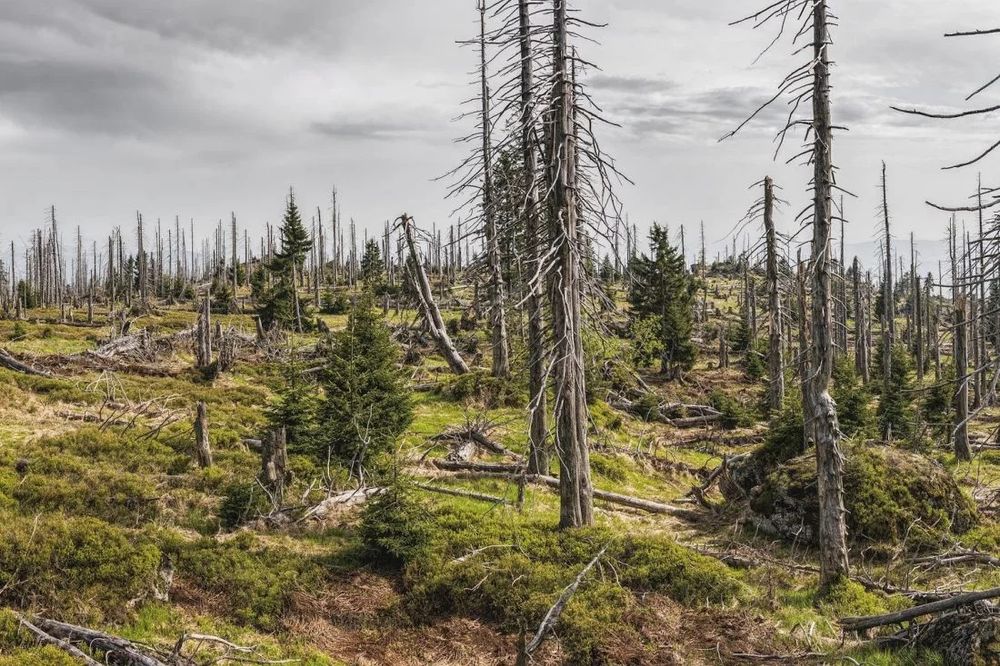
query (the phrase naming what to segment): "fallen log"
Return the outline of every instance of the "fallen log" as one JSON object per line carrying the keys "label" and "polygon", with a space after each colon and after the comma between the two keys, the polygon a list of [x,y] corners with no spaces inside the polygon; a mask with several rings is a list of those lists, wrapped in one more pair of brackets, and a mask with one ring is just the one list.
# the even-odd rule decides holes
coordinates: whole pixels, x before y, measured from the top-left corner
{"label": "fallen log", "polygon": [[36,637],[40,643],[57,647],[80,661],[87,666],[102,666],[101,664],[67,641],[53,636],[40,629],[22,616],[19,616],[19,624],[26,629]]}
{"label": "fallen log", "polygon": [[992,588],[992,589],[961,594],[948,598],[920,605],[907,609],[883,615],[841,618],[840,625],[844,630],[853,631],[860,631],[886,625],[898,624],[922,616],[933,614],[990,599],[1000,597],[1000,588]]}
{"label": "fallen log", "polygon": [[491,473],[504,473],[517,474],[523,471],[524,467],[518,464],[468,462],[464,461],[435,459],[431,463],[439,469],[446,471],[471,471]]}
{"label": "fallen log", "polygon": [[[592,494],[594,498],[608,503],[640,510],[652,513],[690,517],[694,514],[691,510],[671,505],[597,489],[593,489]],[[456,471],[456,478],[477,480],[488,479],[503,480],[514,483],[524,483],[548,487],[552,489],[558,490],[560,486],[559,478],[542,475],[525,474],[508,472],[470,470],[470,471]],[[446,467],[438,467],[449,471]],[[508,466],[492,466],[496,467],[510,467]],[[445,463],[450,465],[454,463]]]}
{"label": "fallen log", "polygon": [[132,642],[122,638],[84,627],[42,618],[37,618],[34,623],[50,636],[70,642],[78,641],[86,643],[90,648],[104,652],[108,661],[131,666],[167,666],[164,662],[141,651],[139,646]]}
{"label": "fallen log", "polygon": [[4,367],[13,371],[34,376],[51,377],[51,373],[45,370],[41,370],[20,361],[14,357],[6,350],[0,348],[0,367]]}

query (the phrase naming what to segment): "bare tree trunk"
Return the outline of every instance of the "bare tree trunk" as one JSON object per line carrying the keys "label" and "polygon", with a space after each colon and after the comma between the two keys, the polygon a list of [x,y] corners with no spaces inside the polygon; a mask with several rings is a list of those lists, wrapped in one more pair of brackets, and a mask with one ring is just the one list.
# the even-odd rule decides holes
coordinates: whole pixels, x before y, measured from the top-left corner
{"label": "bare tree trunk", "polygon": [[882,162],[882,188],[885,240],[885,256],[883,290],[883,376],[887,378],[891,375],[891,349],[896,340],[895,321],[895,309],[892,270],[892,260],[889,212],[887,200],[887,170],[885,162]]}
{"label": "bare tree trunk", "polygon": [[812,312],[813,330],[809,412],[812,418],[816,444],[819,500],[819,526],[821,586],[826,588],[849,574],[845,516],[843,500],[843,458],[839,448],[840,433],[837,421],[836,407],[828,391],[833,363],[831,328],[831,286],[829,264],[831,234],[833,169],[832,160],[832,132],[830,114],[829,49],[831,41],[828,29],[826,0],[817,0],[813,10],[814,52],[815,56],[813,89],[814,173],[814,208],[812,254]]}
{"label": "bare tree trunk", "polygon": [[582,333],[580,231],[578,227],[577,179],[573,125],[574,95],[569,79],[568,33],[566,0],[553,0],[553,67],[550,129],[549,180],[548,194],[556,267],[551,291],[553,336],[555,343],[555,413],[556,423],[555,446],[560,462],[560,527],[584,527],[593,523],[593,503],[587,438],[588,416],[586,402]]}
{"label": "bare tree trunk", "polygon": [[[798,333],[797,366],[802,408],[806,415],[809,403],[809,389],[808,385],[809,369],[809,325],[806,289],[806,267],[802,260],[800,248],[797,258],[797,290],[798,320],[799,324]],[[803,438],[803,451],[807,450],[814,439],[811,419],[804,419]]]}
{"label": "bare tree trunk", "polygon": [[855,341],[855,370],[865,385],[870,381],[868,337],[866,329],[866,310],[865,306],[861,286],[859,259],[855,256],[853,262],[853,285],[855,313],[855,325],[854,329]]}
{"label": "bare tree trunk", "polygon": [[491,320],[492,376],[505,379],[510,376],[509,346],[505,310],[506,297],[497,232],[493,187],[491,131],[491,96],[487,74],[486,31],[486,0],[480,0],[480,48],[481,112],[483,177],[482,191],[486,249],[490,276],[489,281]]}
{"label": "bare tree trunk", "polygon": [[524,214],[524,233],[530,259],[528,274],[532,276],[528,285],[529,292],[526,304],[528,313],[529,392],[532,400],[529,434],[529,450],[528,471],[532,473],[547,474],[549,469],[549,453],[547,445],[547,401],[544,381],[545,371],[545,356],[540,285],[535,278],[541,267],[542,258],[537,185],[538,161],[535,149],[533,111],[533,56],[531,38],[531,11],[528,0],[519,0],[519,33],[521,64],[521,145],[525,193]]}
{"label": "bare tree trunk", "polygon": [[424,268],[422,259],[413,234],[413,218],[404,213],[399,219],[404,231],[404,235],[410,254],[413,280],[417,289],[425,319],[442,355],[448,363],[452,371],[456,374],[464,374],[469,372],[469,368],[454,345],[447,330],[439,309],[434,299],[432,288]]}
{"label": "bare tree trunk", "polygon": [[912,231],[911,233],[911,270],[912,296],[912,319],[915,330],[915,345],[917,369],[917,377],[919,382],[923,382],[925,360],[922,303],[921,281],[917,271],[915,248]]}
{"label": "bare tree trunk", "polygon": [[[955,303],[954,356],[956,381],[958,382],[955,396],[954,413],[954,429],[953,434],[955,455],[960,460],[971,461],[971,451],[968,431],[969,409],[969,391],[968,362],[967,311],[966,298],[964,294],[958,294]],[[955,282],[959,281],[956,275]]]}
{"label": "bare tree trunk", "polygon": [[196,458],[199,468],[205,468],[212,466],[213,462],[209,439],[208,428],[207,408],[205,401],[198,401],[196,411],[196,417],[194,425],[196,452]]}
{"label": "bare tree trunk", "polygon": [[782,344],[782,317],[779,284],[776,237],[773,213],[774,196],[773,191],[773,180],[767,176],[764,181],[764,218],[766,249],[766,276],[769,302],[768,309],[769,341],[769,405],[772,411],[779,411],[783,405],[785,394],[783,349]]}

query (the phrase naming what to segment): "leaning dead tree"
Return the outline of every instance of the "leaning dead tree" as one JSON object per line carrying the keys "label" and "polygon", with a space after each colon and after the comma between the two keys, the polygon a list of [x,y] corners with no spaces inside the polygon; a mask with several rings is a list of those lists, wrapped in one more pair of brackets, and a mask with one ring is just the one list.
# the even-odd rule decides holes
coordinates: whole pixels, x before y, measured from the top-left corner
{"label": "leaning dead tree", "polygon": [[[772,98],[759,107],[748,119],[727,136],[732,136],[777,100],[788,97],[791,109],[786,122],[777,134],[779,152],[788,133],[798,127],[806,128],[807,143],[800,154],[812,168],[812,204],[798,217],[812,228],[812,252],[809,265],[812,298],[810,316],[812,333],[808,381],[805,386],[805,412],[816,449],[818,477],[821,585],[826,588],[849,573],[843,488],[843,459],[835,405],[829,393],[833,362],[833,314],[831,252],[833,213],[833,191],[837,189],[832,158],[833,132],[830,98],[831,41],[830,24],[835,18],[829,13],[827,0],[779,0],[760,11],[735,23],[751,23],[756,27],[777,22],[779,33],[771,45],[776,44],[789,26],[794,31],[793,44],[810,37],[812,41],[798,49],[810,51],[810,59],[787,75]],[[796,118],[797,110],[811,104],[811,116]]]}
{"label": "leaning dead tree", "polygon": [[436,342],[440,352],[447,362],[454,374],[464,374],[469,372],[469,367],[453,343],[447,329],[439,308],[434,298],[433,290],[424,267],[423,260],[415,238],[413,218],[405,213],[396,219],[402,229],[411,259],[407,264],[412,281],[417,291],[422,311],[431,333]]}

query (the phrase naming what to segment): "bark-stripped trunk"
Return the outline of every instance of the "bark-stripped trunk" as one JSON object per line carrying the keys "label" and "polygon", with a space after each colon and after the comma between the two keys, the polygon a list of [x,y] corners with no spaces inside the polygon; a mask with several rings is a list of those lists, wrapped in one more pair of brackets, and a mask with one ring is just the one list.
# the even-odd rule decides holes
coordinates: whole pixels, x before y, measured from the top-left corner
{"label": "bark-stripped trunk", "polygon": [[870,381],[868,352],[866,324],[866,313],[861,286],[859,259],[855,256],[853,262],[853,286],[855,317],[854,333],[855,339],[855,370],[865,385]]}
{"label": "bark-stripped trunk", "polygon": [[574,92],[570,83],[566,0],[553,0],[553,81],[550,113],[549,182],[548,196],[556,265],[551,290],[553,338],[555,342],[555,446],[560,462],[560,527],[578,527],[593,524],[592,492],[587,435],[587,414],[582,335],[580,231],[578,227],[577,180],[573,123]]}
{"label": "bark-stripped trunk", "polygon": [[[521,145],[525,194],[524,211],[524,230],[530,264],[528,274],[536,277],[542,261],[537,182],[538,162],[534,139],[533,58],[531,38],[531,20],[529,0],[519,0],[519,33],[521,64]],[[529,435],[529,453],[528,468],[530,473],[548,474],[549,454],[547,446],[547,400],[544,382],[545,368],[545,357],[540,286],[537,280],[533,279],[528,286],[529,292],[526,303],[528,320],[529,392],[532,398]]]}
{"label": "bark-stripped trunk", "polygon": [[766,249],[766,276],[768,295],[769,350],[768,354],[769,368],[769,405],[772,411],[780,411],[785,395],[783,349],[782,342],[782,318],[775,227],[773,217],[773,205],[774,201],[773,180],[767,176],[764,181],[764,218]]}
{"label": "bark-stripped trunk", "polygon": [[486,70],[487,65],[486,44],[486,7],[485,0],[480,0],[480,50],[481,112],[483,175],[483,209],[487,258],[490,274],[490,306],[491,312],[492,376],[500,378],[510,377],[509,346],[505,312],[504,308],[506,299],[499,244],[497,233],[493,188],[490,101],[490,90]]}
{"label": "bark-stripped trunk", "polygon": [[835,405],[828,391],[833,365],[830,256],[833,172],[832,157],[832,133],[830,112],[829,47],[830,42],[826,0],[818,0],[813,9],[814,49],[815,58],[813,87],[814,175],[814,210],[812,252],[812,315],[813,327],[811,376],[809,382],[809,413],[812,418],[816,446],[818,479],[821,586],[826,588],[849,573],[843,493],[843,458],[839,448],[840,435]]}
{"label": "bark-stripped trunk", "polygon": [[469,372],[469,368],[465,361],[459,353],[452,341],[438,307],[434,299],[432,288],[423,266],[423,262],[413,234],[413,219],[404,213],[400,218],[410,256],[411,276],[415,284],[425,319],[441,353],[451,369],[456,374],[464,374]]}

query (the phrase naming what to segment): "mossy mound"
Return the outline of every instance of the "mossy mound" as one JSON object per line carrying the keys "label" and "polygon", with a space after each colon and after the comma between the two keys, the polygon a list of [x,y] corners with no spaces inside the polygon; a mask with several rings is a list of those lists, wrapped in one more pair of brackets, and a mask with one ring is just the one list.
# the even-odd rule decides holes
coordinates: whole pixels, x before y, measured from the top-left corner
{"label": "mossy mound", "polygon": [[[844,495],[849,535],[854,543],[905,544],[909,549],[918,550],[939,545],[952,534],[963,534],[979,522],[974,502],[964,495],[951,475],[937,463],[923,456],[892,448],[855,445],[847,450],[844,474]],[[790,460],[776,469],[752,492],[751,505],[754,512],[767,521],[776,532],[788,538],[815,544],[818,540],[818,507],[815,454],[811,452]]]}

